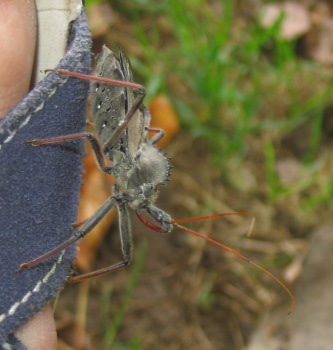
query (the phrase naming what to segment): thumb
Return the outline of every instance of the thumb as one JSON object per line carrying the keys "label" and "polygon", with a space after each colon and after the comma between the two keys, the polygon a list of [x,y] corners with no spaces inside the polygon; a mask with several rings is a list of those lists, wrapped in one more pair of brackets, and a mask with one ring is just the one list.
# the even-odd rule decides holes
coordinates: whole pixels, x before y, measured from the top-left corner
{"label": "thumb", "polygon": [[26,95],[29,90],[36,46],[36,31],[37,25],[34,1],[8,0],[0,1],[0,46],[1,50],[0,61],[0,74],[1,78],[0,85],[0,117],[2,117],[18,102]]}
{"label": "thumb", "polygon": [[[37,27],[36,13],[34,1],[10,0],[0,1],[0,47],[1,51],[0,60],[0,118],[5,116],[7,112],[21,100],[29,91],[36,47]],[[41,312],[37,314],[24,326],[16,332],[16,336],[26,345],[29,350],[33,350],[46,349],[45,344],[49,350],[56,349],[56,335],[53,314],[50,306],[46,306]]]}

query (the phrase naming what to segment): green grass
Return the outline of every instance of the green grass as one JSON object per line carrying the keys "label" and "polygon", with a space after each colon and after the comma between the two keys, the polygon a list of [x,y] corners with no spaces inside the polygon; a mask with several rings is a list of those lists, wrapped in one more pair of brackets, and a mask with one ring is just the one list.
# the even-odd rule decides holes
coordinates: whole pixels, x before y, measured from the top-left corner
{"label": "green grass", "polygon": [[[233,0],[222,0],[211,3],[204,0],[165,1],[149,0],[139,0],[128,2],[116,0],[109,3],[127,19],[132,27],[136,43],[140,46],[141,56],[137,58],[129,53],[134,70],[147,88],[147,101],[160,92],[170,97],[177,111],[183,127],[195,139],[202,138],[208,143],[213,162],[229,184],[233,184],[229,174],[240,168],[245,160],[252,161],[253,139],[263,139],[262,150],[255,149],[256,157],[261,157],[266,169],[265,181],[269,187],[268,196],[272,201],[299,191],[300,197],[304,191],[311,191],[312,199],[302,198],[305,206],[318,206],[322,202],[331,202],[333,182],[331,174],[326,171],[328,160],[321,160],[324,109],[331,102],[333,74],[314,62],[300,57],[296,51],[296,42],[283,40],[279,36],[283,15],[269,28],[261,28],[258,16],[245,21],[238,19]],[[291,137],[301,129],[306,129],[308,139],[303,149],[296,154],[291,153],[301,165],[300,177],[306,176],[306,182],[301,177],[302,186],[281,185],[275,170],[277,162],[281,156],[279,147],[286,137]],[[321,176],[324,187],[314,191],[315,178]],[[89,0],[87,6],[97,1]]]}
{"label": "green grass", "polygon": [[[295,41],[284,41],[278,37],[283,15],[270,28],[264,29],[260,27],[257,20],[249,22],[242,28],[237,27],[232,0],[219,1],[224,10],[217,14],[207,1],[180,1],[172,0],[163,2],[147,1],[135,1],[132,18],[136,37],[142,46],[142,56],[140,61],[132,58],[133,66],[146,83],[149,98],[159,92],[163,92],[169,95],[178,111],[183,127],[192,135],[193,139],[202,138],[208,142],[214,164],[224,173],[228,173],[228,163],[241,165],[244,160],[250,159],[252,138],[262,138],[266,143],[261,152],[263,160],[266,164],[267,176],[265,180],[270,188],[269,198],[273,200],[279,197],[288,195],[296,190],[305,191],[313,187],[313,181],[305,181],[309,185],[298,186],[292,188],[278,184],[278,179],[272,175],[279,156],[278,144],[285,138],[303,128],[308,130],[309,137],[305,148],[296,157],[302,168],[300,175],[309,174],[308,168],[320,158],[323,115],[325,108],[330,103],[332,92],[332,74],[315,63],[297,56]],[[325,179],[326,185],[317,193],[313,193],[312,203],[317,206],[321,199],[327,201],[332,194],[332,179],[329,175]],[[148,30],[141,18],[150,15],[165,19],[168,24],[168,38],[157,22],[150,22]],[[277,152],[274,160],[267,155],[267,143],[272,148],[271,152]],[[310,175],[314,178],[320,176],[324,164]],[[179,99],[179,91],[182,87],[186,91]],[[164,45],[165,39],[172,40],[172,45]],[[126,10],[133,5],[126,4]]]}
{"label": "green grass", "polygon": [[[251,203],[260,203],[258,207],[272,210],[256,212],[260,232],[260,221],[267,216],[270,224],[263,239],[288,239],[294,233],[296,238],[308,233],[315,225],[319,225],[333,203],[333,180],[332,155],[325,134],[325,111],[332,103],[333,77],[332,70],[299,55],[296,41],[283,41],[279,35],[283,15],[269,28],[262,28],[257,17],[242,18],[236,11],[232,0],[208,1],[194,0],[135,0],[131,1],[113,0],[109,3],[125,20],[124,31],[130,26],[136,54],[127,51],[138,81],[146,87],[147,93],[146,103],[159,93],[168,95],[177,111],[182,127],[195,140],[205,140],[200,144],[207,145],[213,164],[220,170],[221,182],[226,189],[224,201],[241,204],[246,211],[251,211]],[[109,320],[110,315],[105,315],[104,328],[106,332],[103,339],[105,348],[142,350],[141,339],[133,339],[126,344],[115,341],[136,283],[137,277],[135,270],[116,316]],[[197,302],[202,309],[208,309],[219,300],[213,292],[215,281],[209,280],[202,285]],[[298,166],[298,173],[291,182],[285,183],[277,171],[279,162],[291,158]],[[293,257],[290,249],[269,257],[262,258],[264,268],[286,266]],[[241,191],[242,171],[244,167],[253,176],[255,185],[247,192]],[[111,295],[106,295],[102,310],[111,302]],[[207,203],[207,212],[214,213],[213,203]],[[88,6],[100,0],[89,0]],[[233,197],[239,197],[238,202],[232,202]],[[205,208],[201,207],[198,217]]]}
{"label": "green grass", "polygon": [[[315,177],[322,175],[325,163],[310,175],[308,170],[312,163],[316,163],[320,158],[324,110],[331,100],[332,90],[332,74],[315,63],[299,57],[296,52],[296,42],[283,40],[279,36],[283,15],[269,28],[264,29],[259,24],[259,18],[253,18],[245,22],[238,20],[232,0],[214,1],[215,8],[204,0],[165,1],[141,0],[126,2],[116,0],[111,2],[112,6],[131,22],[136,42],[140,45],[142,54],[139,58],[130,56],[134,70],[144,83],[147,90],[147,101],[160,92],[168,94],[176,108],[184,129],[190,133],[194,140],[201,138],[208,143],[212,159],[216,167],[220,169],[228,182],[229,164],[232,170],[242,166],[243,161],[250,158],[253,137],[265,140],[261,155],[266,168],[266,181],[270,189],[268,194],[271,201],[298,191],[312,190],[314,181],[307,180],[308,188],[304,185],[291,188],[281,185],[274,171],[279,157],[278,148],[281,141],[301,128],[308,129],[308,139],[306,147],[296,157],[302,167],[300,174]],[[328,202],[332,194],[333,181],[327,173],[324,181],[325,185],[318,193],[314,193],[311,201],[305,199],[306,205],[317,206],[321,201]],[[98,1],[90,0],[88,6]],[[275,158],[271,158],[272,153],[276,153]]]}
{"label": "green grass", "polygon": [[109,312],[112,301],[112,290],[108,290],[104,291],[101,301],[102,326],[105,331],[103,338],[103,344],[106,350],[111,348],[115,350],[127,349],[138,350],[142,349],[140,343],[140,339],[134,339],[127,343],[115,342],[116,337],[122,324],[124,319],[135,289],[143,267],[147,248],[147,242],[142,241],[137,250],[137,255],[132,266],[132,270],[128,284],[121,301],[117,308],[117,312],[111,319]]}

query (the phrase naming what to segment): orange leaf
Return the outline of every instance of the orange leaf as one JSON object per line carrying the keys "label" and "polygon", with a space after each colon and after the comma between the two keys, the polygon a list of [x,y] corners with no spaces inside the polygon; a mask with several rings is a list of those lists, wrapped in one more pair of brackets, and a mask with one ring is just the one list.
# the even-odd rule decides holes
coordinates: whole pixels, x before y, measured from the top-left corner
{"label": "orange leaf", "polygon": [[[111,193],[111,189],[114,181],[113,177],[107,175],[99,169],[93,156],[91,151],[84,161],[85,172],[83,178],[83,186],[81,187],[80,202],[78,221],[82,221],[92,216],[98,209]],[[78,253],[76,264],[82,271],[86,272],[91,269],[91,262],[116,214],[116,211],[111,211],[79,244],[80,249]]]}
{"label": "orange leaf", "polygon": [[164,130],[166,134],[157,144],[158,146],[162,146],[168,143],[171,138],[178,132],[179,128],[179,123],[178,118],[175,111],[172,106],[168,98],[164,95],[159,95],[154,98],[149,105],[149,109],[152,116],[151,125],[149,126],[153,127],[160,128]]}

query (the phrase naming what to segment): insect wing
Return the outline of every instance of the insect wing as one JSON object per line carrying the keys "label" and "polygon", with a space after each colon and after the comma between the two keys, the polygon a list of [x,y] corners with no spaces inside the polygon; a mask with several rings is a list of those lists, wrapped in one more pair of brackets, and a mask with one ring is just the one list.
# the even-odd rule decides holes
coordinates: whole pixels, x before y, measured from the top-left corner
{"label": "insect wing", "polygon": [[[148,110],[142,105],[137,111],[130,122],[127,129],[128,141],[128,150],[130,157],[134,158],[136,155],[139,147],[145,140],[146,133],[145,132],[145,127],[147,123],[147,117],[148,119],[148,127],[150,122],[150,115]],[[133,78],[131,69],[129,61],[125,54],[120,50],[119,55],[119,59],[120,63],[123,68],[123,73],[126,81],[132,82]],[[127,105],[126,112],[130,109],[134,102],[139,92],[131,88],[127,88]]]}
{"label": "insect wing", "polygon": [[[108,144],[115,132],[124,121],[126,114],[126,109],[123,107],[127,105],[127,88],[122,86],[100,82],[93,82],[92,87],[92,109],[94,121],[94,126],[103,148]],[[119,60],[110,49],[104,46],[102,51],[96,60],[96,75],[117,80],[125,81],[124,72]]]}

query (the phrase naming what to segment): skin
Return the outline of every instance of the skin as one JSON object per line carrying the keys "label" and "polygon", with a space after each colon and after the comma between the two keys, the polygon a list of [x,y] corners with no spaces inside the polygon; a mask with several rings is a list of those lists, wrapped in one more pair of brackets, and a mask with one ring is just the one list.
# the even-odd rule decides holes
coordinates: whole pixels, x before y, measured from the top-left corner
{"label": "skin", "polygon": [[[5,116],[8,111],[14,106],[29,92],[36,45],[36,30],[37,26],[35,4],[33,0],[0,0],[0,45],[1,49],[0,62],[0,118]],[[52,308],[48,305],[41,311],[32,317],[22,328],[14,333],[29,350],[55,350],[57,347],[57,341],[55,325]]]}

